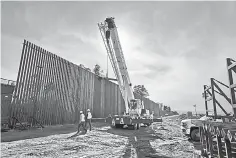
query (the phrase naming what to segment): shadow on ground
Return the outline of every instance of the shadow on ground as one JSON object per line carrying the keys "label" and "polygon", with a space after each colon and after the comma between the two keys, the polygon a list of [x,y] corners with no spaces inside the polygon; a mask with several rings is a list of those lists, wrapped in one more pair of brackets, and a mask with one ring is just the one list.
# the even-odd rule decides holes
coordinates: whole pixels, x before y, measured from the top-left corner
{"label": "shadow on ground", "polygon": [[128,158],[132,157],[132,148],[134,148],[136,149],[137,157],[140,158],[170,158],[159,153],[154,149],[152,147],[150,143],[150,140],[161,139],[163,139],[157,135],[154,135],[154,132],[150,132],[152,131],[147,129],[150,127],[140,127],[140,129],[138,130],[129,130],[126,128],[121,129],[119,128],[113,128],[103,131],[105,130],[101,130],[101,131],[111,133],[109,134],[113,134],[121,136],[128,137],[128,142],[125,149],[126,149],[123,158]]}

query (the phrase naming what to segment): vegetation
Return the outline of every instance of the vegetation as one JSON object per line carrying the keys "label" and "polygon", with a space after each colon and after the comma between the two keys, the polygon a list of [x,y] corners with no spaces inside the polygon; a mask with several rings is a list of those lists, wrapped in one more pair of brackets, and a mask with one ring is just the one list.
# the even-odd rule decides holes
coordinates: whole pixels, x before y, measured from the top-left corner
{"label": "vegetation", "polygon": [[135,85],[134,87],[134,91],[135,93],[140,95],[141,97],[141,101],[143,101],[143,97],[145,97],[149,96],[149,94],[147,90],[144,86],[145,85]]}
{"label": "vegetation", "polygon": [[103,75],[103,69],[102,71],[100,65],[96,64],[93,70],[93,71],[96,75],[101,76]]}

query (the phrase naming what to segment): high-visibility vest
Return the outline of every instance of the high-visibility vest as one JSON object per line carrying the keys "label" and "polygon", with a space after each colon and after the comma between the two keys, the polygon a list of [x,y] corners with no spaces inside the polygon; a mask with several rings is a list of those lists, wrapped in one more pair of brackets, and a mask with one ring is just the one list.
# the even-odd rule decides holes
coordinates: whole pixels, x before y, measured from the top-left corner
{"label": "high-visibility vest", "polygon": [[86,115],[82,114],[80,116],[80,121],[83,122],[85,121],[85,116]]}
{"label": "high-visibility vest", "polygon": [[87,119],[91,119],[92,117],[92,116],[91,112],[88,112],[87,117]]}

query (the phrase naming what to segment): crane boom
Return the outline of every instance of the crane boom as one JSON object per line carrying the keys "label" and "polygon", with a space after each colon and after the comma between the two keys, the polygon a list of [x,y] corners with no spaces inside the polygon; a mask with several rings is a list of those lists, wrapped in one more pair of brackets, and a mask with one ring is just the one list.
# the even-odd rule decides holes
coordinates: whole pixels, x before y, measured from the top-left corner
{"label": "crane boom", "polygon": [[102,36],[107,52],[109,57],[116,77],[118,81],[119,87],[123,98],[125,102],[125,106],[126,112],[130,114],[133,108],[138,113],[137,109],[140,108],[136,102],[135,107],[133,107],[134,105],[132,104],[135,99],[134,96],[132,86],[128,72],[123,53],[118,34],[116,25],[113,17],[110,18],[105,18],[107,19],[103,23],[99,23],[98,26]]}

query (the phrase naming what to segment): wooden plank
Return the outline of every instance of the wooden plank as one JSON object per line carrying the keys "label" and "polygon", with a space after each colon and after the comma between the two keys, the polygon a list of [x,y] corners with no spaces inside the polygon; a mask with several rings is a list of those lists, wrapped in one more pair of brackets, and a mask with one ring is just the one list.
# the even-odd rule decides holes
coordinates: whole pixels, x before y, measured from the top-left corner
{"label": "wooden plank", "polygon": [[228,70],[234,68],[236,66],[236,62],[235,62],[230,65],[228,65]]}
{"label": "wooden plank", "polygon": [[216,136],[217,142],[217,147],[218,157],[220,158],[224,158],[222,151],[222,144],[221,139],[218,135]]}
{"label": "wooden plank", "polygon": [[226,156],[228,158],[232,158],[231,144],[230,143],[229,139],[226,139],[224,140],[225,142]]}

